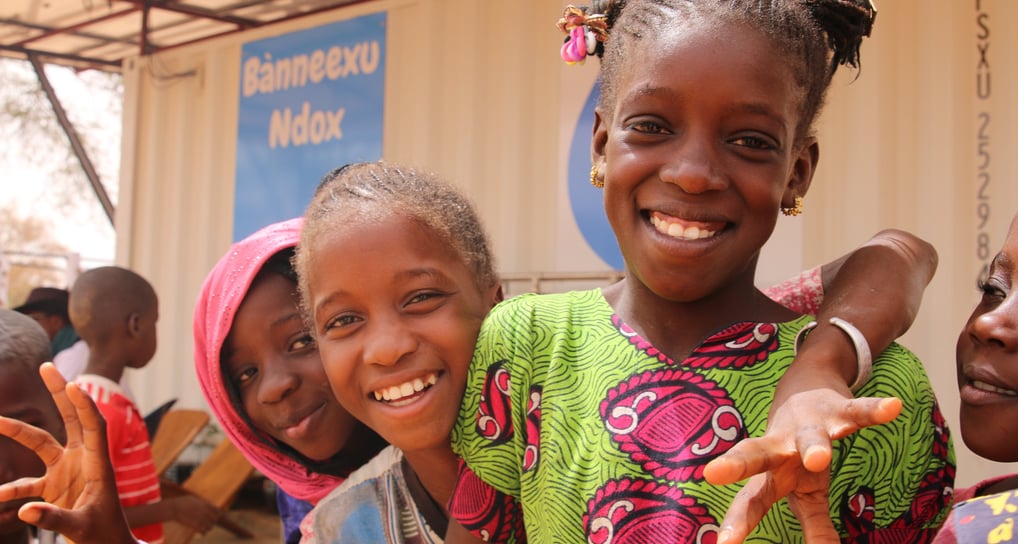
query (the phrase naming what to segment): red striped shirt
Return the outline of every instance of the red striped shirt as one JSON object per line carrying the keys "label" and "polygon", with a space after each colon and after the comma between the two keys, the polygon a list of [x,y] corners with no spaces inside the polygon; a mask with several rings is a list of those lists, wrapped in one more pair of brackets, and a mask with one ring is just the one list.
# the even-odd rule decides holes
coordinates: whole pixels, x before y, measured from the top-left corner
{"label": "red striped shirt", "polygon": [[[117,489],[122,507],[128,507],[154,503],[161,501],[159,480],[153,463],[147,430],[143,419],[134,403],[127,397],[119,384],[101,376],[90,374],[82,374],[75,380],[92,399],[106,420],[106,427],[111,459],[115,474]],[[163,542],[163,524],[158,523],[131,529],[137,538],[153,544]]]}

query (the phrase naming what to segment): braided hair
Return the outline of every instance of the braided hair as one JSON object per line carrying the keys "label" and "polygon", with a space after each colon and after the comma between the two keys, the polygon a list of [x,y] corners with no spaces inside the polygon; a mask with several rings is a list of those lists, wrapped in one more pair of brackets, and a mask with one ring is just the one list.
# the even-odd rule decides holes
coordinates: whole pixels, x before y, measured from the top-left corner
{"label": "braided hair", "polygon": [[[379,161],[368,163],[355,163],[335,169],[322,179],[305,213],[305,222],[294,261],[298,276],[298,284],[303,304],[307,305],[309,300],[308,272],[312,255],[313,241],[329,230],[351,222],[368,221],[383,221],[396,213],[409,218],[435,233],[457,252],[481,289],[496,285],[497,279],[489,242],[474,207],[462,193],[433,174],[407,167]],[[305,306],[305,319],[311,315]]]}
{"label": "braided hair", "polygon": [[601,100],[599,106],[609,112],[613,106],[619,72],[625,64],[627,53],[640,42],[654,35],[667,26],[686,21],[716,25],[720,23],[742,24],[760,30],[788,58],[796,83],[805,91],[797,135],[804,137],[809,131],[823,104],[826,91],[837,68],[843,64],[857,69],[860,65],[860,46],[862,39],[870,34],[876,13],[868,0],[592,0],[592,5],[583,8],[585,15],[602,14],[606,16],[609,39],[604,43],[598,43],[594,54],[600,58]]}

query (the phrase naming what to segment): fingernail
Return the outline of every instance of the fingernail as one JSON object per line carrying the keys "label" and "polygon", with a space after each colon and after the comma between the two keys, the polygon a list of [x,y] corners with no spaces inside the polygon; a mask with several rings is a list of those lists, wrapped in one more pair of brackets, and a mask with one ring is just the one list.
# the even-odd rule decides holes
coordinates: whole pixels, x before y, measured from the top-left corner
{"label": "fingernail", "polygon": [[718,536],[717,544],[724,544],[730,539],[733,529],[729,527],[724,527],[721,531]]}

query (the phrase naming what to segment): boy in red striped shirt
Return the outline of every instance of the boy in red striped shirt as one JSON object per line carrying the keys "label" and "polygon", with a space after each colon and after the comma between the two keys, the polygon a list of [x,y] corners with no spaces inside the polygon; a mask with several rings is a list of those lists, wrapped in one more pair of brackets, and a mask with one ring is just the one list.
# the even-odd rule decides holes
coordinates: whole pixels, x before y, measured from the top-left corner
{"label": "boy in red striped shirt", "polygon": [[192,527],[202,533],[210,529],[220,514],[219,510],[199,498],[190,495],[161,500],[159,479],[153,463],[146,426],[136,406],[119,385],[125,368],[142,368],[152,359],[156,348],[156,322],[158,318],[158,302],[156,294],[150,283],[136,273],[120,267],[110,266],[86,271],[78,278],[70,292],[69,312],[72,323],[90,350],[88,363],[83,373],[75,380],[93,400],[106,421],[107,438],[120,501],[129,524],[136,537],[150,544],[157,544],[163,541],[162,522],[174,520]]}

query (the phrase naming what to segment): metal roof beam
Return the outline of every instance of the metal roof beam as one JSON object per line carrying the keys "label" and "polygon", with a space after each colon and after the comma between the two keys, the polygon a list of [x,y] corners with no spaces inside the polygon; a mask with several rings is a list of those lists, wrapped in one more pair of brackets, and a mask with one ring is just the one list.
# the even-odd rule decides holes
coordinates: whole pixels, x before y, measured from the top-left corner
{"label": "metal roof beam", "polygon": [[85,173],[111,224],[115,227],[114,221],[115,209],[88,155],[87,151],[82,144],[79,136],[68,118],[45,73],[44,67],[35,54],[27,56],[49,101],[60,124],[69,140],[76,155]]}
{"label": "metal roof beam", "polygon": [[121,61],[108,60],[104,59],[79,55],[46,51],[16,46],[11,46],[0,44],[0,50],[9,51],[19,53],[30,59],[34,56],[40,58],[51,58],[77,62],[82,63],[115,68],[119,70],[121,67]]}
{"label": "metal roof beam", "polygon": [[[274,19],[270,21],[256,23],[256,26],[261,26],[286,22],[348,7],[363,3],[371,2],[377,0],[350,0],[340,5],[329,5],[323,6],[304,12],[300,12]],[[162,47],[154,48],[154,51],[166,51],[213,39],[243,31],[243,29],[233,30],[210,34],[199,38]],[[255,4],[262,3],[253,0],[249,4]],[[129,0],[132,1],[145,1],[143,0]]]}
{"label": "metal roof beam", "polygon": [[223,23],[232,24],[244,29],[262,26],[260,21],[229,15],[225,15],[209,9],[179,3],[164,1],[126,0],[136,5],[143,6],[147,3],[153,8],[174,12],[195,17],[218,21]]}
{"label": "metal roof beam", "polygon": [[135,6],[121,11],[112,13],[92,19],[88,19],[75,24],[64,27],[51,27],[39,24],[33,24],[7,18],[0,20],[0,23],[40,30],[41,34],[24,39],[10,45],[23,46],[34,41],[61,34],[69,34],[108,43],[126,43],[134,45],[132,41],[86,32],[78,32],[79,29],[112,19],[117,18],[137,12],[140,8]]}

